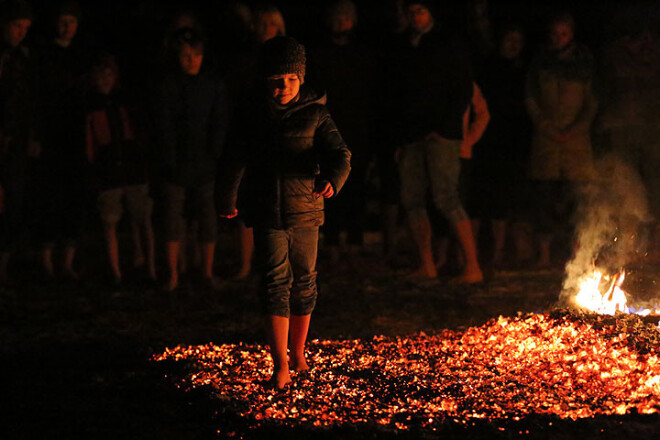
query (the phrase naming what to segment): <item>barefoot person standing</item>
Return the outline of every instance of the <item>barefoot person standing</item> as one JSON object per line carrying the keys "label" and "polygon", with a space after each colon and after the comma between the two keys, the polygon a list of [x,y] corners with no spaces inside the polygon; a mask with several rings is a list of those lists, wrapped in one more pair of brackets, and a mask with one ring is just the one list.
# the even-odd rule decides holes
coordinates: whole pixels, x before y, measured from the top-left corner
{"label": "barefoot person standing", "polygon": [[[240,145],[228,152],[219,176],[219,214],[224,217],[235,216],[239,183],[244,185],[238,205],[248,226],[254,227],[255,255],[262,281],[260,286],[267,338],[274,366],[272,385],[280,389],[292,380],[288,370],[303,371],[308,369],[304,351],[311,315],[317,299],[316,264],[319,230],[324,220],[324,199],[336,195],[347,179],[350,169],[350,152],[325,106],[326,98],[303,86],[306,65],[304,47],[291,37],[277,37],[266,42],[262,48],[262,87],[253,98],[246,96],[243,100],[243,117],[238,119],[243,126]],[[286,355],[290,341],[291,357]]]}

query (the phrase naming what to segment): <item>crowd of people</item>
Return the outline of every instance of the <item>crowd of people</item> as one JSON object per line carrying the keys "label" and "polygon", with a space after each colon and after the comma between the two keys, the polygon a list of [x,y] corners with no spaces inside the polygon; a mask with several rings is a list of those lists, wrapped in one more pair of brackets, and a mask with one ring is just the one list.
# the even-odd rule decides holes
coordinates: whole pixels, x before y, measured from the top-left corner
{"label": "crowd of people", "polygon": [[[96,230],[105,242],[111,284],[122,285],[124,268],[119,230],[126,225],[132,248],[130,266],[143,268],[145,276],[172,290],[177,289],[181,265],[197,257],[203,282],[213,289],[222,288],[213,272],[219,222],[238,213],[232,224],[239,265],[235,278],[245,278],[253,271],[254,249],[267,247],[261,224],[277,230],[320,228],[324,251],[332,262],[346,261],[361,252],[369,222],[367,207],[377,202],[383,261],[397,261],[402,217],[414,243],[418,265],[408,276],[433,279],[453,266],[458,284],[483,281],[483,267],[552,266],[557,243],[568,250],[578,188],[597,179],[593,164],[596,154],[613,150],[641,174],[654,216],[660,214],[660,107],[660,43],[652,20],[634,22],[595,53],[575,39],[577,21],[566,11],[547,17],[547,40],[530,51],[525,28],[520,23],[491,21],[486,0],[472,2],[467,24],[447,23],[441,6],[430,0],[384,1],[389,30],[372,40],[359,32],[361,9],[350,0],[327,2],[317,41],[298,48],[287,35],[285,17],[275,4],[229,3],[221,27],[204,26],[192,10],[180,9],[163,28],[161,45],[138,60],[89,41],[77,29],[84,24],[83,9],[73,0],[60,1],[40,28],[32,29],[34,11],[25,0],[6,0],[0,3],[0,284],[12,278],[11,256],[26,242],[36,250],[44,276],[77,279],[80,238],[85,230]],[[261,108],[265,89],[285,94],[291,90],[290,75],[300,82],[292,101],[308,110],[292,112],[285,103]],[[264,75],[265,64],[277,65],[268,49],[293,63]],[[657,251],[660,234],[654,221],[646,226],[652,249]],[[489,252],[482,251],[482,225],[488,225]],[[316,250],[313,263],[298,261],[313,279]],[[350,156],[350,176],[345,180],[343,162]],[[309,108],[329,111],[327,121]],[[288,59],[298,49],[303,58]],[[276,180],[282,174],[298,179]]]}

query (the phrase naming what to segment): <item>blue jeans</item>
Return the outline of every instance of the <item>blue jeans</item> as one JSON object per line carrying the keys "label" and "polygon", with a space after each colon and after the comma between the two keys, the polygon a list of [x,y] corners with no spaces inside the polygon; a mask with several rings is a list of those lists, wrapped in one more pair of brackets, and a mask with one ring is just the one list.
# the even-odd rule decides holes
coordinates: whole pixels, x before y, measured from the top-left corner
{"label": "blue jeans", "polygon": [[319,227],[279,230],[278,229],[254,228],[255,257],[257,265],[262,276],[261,285],[261,295],[263,310],[268,315],[287,317],[291,315],[302,316],[311,314],[315,306],[317,297],[316,273],[316,264],[318,244]]}

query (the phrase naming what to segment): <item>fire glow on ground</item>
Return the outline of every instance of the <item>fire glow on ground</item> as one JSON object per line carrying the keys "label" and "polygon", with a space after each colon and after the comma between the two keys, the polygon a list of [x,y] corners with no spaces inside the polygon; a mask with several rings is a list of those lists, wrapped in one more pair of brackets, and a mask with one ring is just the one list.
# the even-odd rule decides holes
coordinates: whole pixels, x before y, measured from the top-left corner
{"label": "fire glow on ground", "polygon": [[475,420],[519,420],[527,416],[542,414],[573,420],[603,415],[638,413],[647,414],[660,412],[660,333],[657,328],[634,317],[601,318],[558,311],[511,318],[500,318],[462,332],[445,330],[436,335],[421,334],[405,337],[375,337],[371,340],[317,340],[310,342],[307,352],[311,370],[293,377],[293,384],[281,393],[265,386],[272,371],[267,347],[244,344],[177,346],[153,357],[154,362],[175,363],[180,374],[174,377],[175,383],[185,390],[204,387],[249,427],[259,427],[268,424],[287,426],[329,427],[356,424],[369,424],[397,430],[433,430],[447,421],[467,424]]}

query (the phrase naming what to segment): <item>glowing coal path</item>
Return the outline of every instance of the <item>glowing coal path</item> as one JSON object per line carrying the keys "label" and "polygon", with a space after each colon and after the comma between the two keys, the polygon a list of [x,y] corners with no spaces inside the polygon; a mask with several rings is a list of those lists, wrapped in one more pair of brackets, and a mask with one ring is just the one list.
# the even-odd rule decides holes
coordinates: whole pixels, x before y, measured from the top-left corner
{"label": "glowing coal path", "polygon": [[292,386],[281,393],[263,387],[271,371],[267,349],[257,345],[207,345],[170,348],[152,358],[168,369],[168,362],[178,364],[173,370],[187,372],[175,378],[177,385],[186,390],[203,387],[250,428],[269,424],[316,427],[352,424],[372,424],[399,430],[434,429],[447,421],[467,423],[471,420],[519,420],[533,414],[544,414],[573,419],[634,412],[648,414],[660,411],[660,334],[656,329],[639,321],[628,330],[614,319],[608,324],[598,318],[585,319],[563,312],[552,314],[537,314],[516,318],[500,318],[462,332],[444,331],[439,334],[394,338],[376,337],[372,340],[311,341],[308,351],[312,371],[295,376]]}

